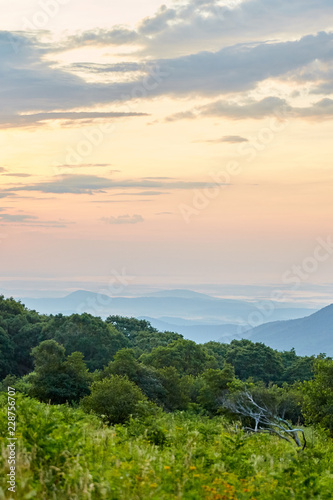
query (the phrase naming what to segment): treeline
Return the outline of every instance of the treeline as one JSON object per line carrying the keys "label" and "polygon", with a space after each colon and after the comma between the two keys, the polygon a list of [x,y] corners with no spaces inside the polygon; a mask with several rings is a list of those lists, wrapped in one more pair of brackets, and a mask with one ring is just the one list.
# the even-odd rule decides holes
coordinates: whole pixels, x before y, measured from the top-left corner
{"label": "treeline", "polygon": [[316,357],[299,357],[294,351],[278,352],[260,343],[253,343],[247,340],[233,341],[229,344],[210,342],[199,345],[173,332],[159,332],[146,321],[110,315],[106,320],[85,313],[68,316],[58,315],[41,315],[11,298],[0,296],[0,377],[3,389],[8,385],[14,385],[24,393],[46,403],[80,405],[86,410],[100,415],[109,423],[124,423],[131,415],[153,412],[157,406],[168,412],[179,410],[189,410],[211,416],[230,412],[224,403],[227,397],[236,397],[245,390],[250,391],[258,403],[294,423],[311,422],[319,423],[333,432],[333,361],[324,355]]}

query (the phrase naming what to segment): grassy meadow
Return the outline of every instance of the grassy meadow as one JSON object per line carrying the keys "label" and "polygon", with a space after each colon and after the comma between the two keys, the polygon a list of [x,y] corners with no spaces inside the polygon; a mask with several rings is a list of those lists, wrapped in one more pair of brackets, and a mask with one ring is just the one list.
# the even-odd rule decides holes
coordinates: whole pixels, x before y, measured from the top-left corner
{"label": "grassy meadow", "polygon": [[[169,499],[206,500],[305,499],[331,499],[333,488],[333,441],[323,433],[316,432],[310,428],[306,430],[308,445],[303,451],[273,435],[245,433],[237,422],[231,423],[224,417],[207,418],[190,411],[167,414],[161,411],[154,415],[132,419],[125,425],[106,426],[96,417],[64,405],[49,405],[18,394],[17,399],[18,426],[17,457],[17,490],[15,494],[7,494],[4,473],[1,478],[0,499],[70,499],[141,500],[149,499],[160,500]],[[6,440],[1,438],[1,466],[5,473],[7,457]],[[6,433],[7,414],[3,403],[0,422],[1,436]]]}

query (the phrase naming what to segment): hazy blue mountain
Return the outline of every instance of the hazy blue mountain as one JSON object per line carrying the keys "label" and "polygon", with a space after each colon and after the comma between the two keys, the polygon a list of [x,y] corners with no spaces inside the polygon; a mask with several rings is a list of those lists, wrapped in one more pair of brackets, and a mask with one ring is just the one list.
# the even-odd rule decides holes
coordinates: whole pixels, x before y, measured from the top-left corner
{"label": "hazy blue mountain", "polygon": [[[167,290],[151,293],[146,296],[128,297],[111,297],[107,295],[81,290],[76,291],[62,298],[21,298],[22,302],[28,307],[41,313],[50,314],[56,314],[61,313],[66,315],[86,312],[105,318],[110,315],[119,315],[133,317],[147,317],[157,329],[175,331],[197,342],[206,342],[210,340],[219,340],[227,342],[244,335],[245,331],[251,329],[247,324],[253,312],[257,318],[258,309],[255,303],[247,301],[214,297],[204,294],[182,289],[180,290]],[[298,307],[282,306],[277,304],[270,315],[262,315],[263,321],[282,320],[297,318],[311,314],[314,310]],[[239,324],[245,325],[240,332]]]}
{"label": "hazy blue mountain", "polygon": [[332,304],[307,317],[293,320],[272,322],[259,326],[247,332],[246,337],[255,342],[262,342],[278,350],[289,350],[294,347],[298,355],[308,355],[324,353],[333,357],[333,304]]}
{"label": "hazy blue mountain", "polygon": [[[66,314],[86,312],[103,317],[113,314],[136,317],[141,316],[147,316],[158,318],[168,316],[194,320],[199,324],[208,324],[213,322],[234,324],[247,323],[251,314],[259,311],[255,303],[239,300],[219,298],[185,290],[164,291],[147,296],[129,297],[111,297],[86,291],[80,290],[61,298],[21,298],[23,303],[41,313]],[[277,304],[273,312],[267,317],[263,316],[263,320],[269,321],[275,320],[298,318],[314,311],[310,309],[288,307],[282,308]]]}
{"label": "hazy blue mountain", "polygon": [[211,300],[209,301],[215,300],[219,300],[214,297],[201,293],[189,290],[183,289],[175,289],[173,290],[163,290],[155,292],[152,292],[146,295],[148,297],[170,297],[177,298],[194,299]]}
{"label": "hazy blue mountain", "polygon": [[239,325],[231,324],[199,324],[192,320],[185,320],[182,318],[168,318],[168,320],[161,318],[158,319],[150,317],[142,317],[138,319],[145,319],[151,323],[156,328],[160,331],[173,331],[182,334],[184,338],[192,340],[198,343],[204,343],[212,340],[229,343],[232,339],[241,338],[242,336],[238,334]]}

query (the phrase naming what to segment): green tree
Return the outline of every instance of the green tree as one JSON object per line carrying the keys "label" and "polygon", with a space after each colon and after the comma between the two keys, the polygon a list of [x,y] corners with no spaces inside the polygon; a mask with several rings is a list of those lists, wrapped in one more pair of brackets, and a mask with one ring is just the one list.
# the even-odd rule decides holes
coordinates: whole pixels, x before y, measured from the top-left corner
{"label": "green tree", "polygon": [[40,315],[34,311],[29,311],[18,301],[16,301],[12,298],[6,299],[0,295],[0,378],[9,374],[18,375],[23,375],[32,370],[33,366],[30,354],[31,348],[37,345],[41,341],[40,334],[42,325],[46,317]]}
{"label": "green tree", "polygon": [[14,366],[14,353],[15,347],[7,332],[6,332],[4,328],[0,327],[0,379],[6,377],[7,374],[15,373]]}
{"label": "green tree", "polygon": [[198,375],[208,368],[217,368],[217,362],[214,356],[210,355],[204,347],[196,344],[195,342],[188,340],[182,339],[172,342],[167,346],[154,348],[150,354],[143,354],[140,359],[143,363],[154,367],[158,369],[174,366],[181,375]]}
{"label": "green tree", "polygon": [[133,340],[138,332],[147,331],[145,332],[156,333],[157,331],[148,321],[144,320],[139,320],[135,318],[131,318],[123,317],[116,315],[111,315],[106,319],[106,323],[113,325],[116,329],[130,339]]}
{"label": "green tree", "polygon": [[141,352],[150,353],[154,348],[162,346],[166,346],[175,341],[183,338],[183,336],[177,333],[165,331],[166,332],[162,332],[154,331],[156,332],[146,331],[139,331],[135,336],[132,341],[133,347],[138,348]]}
{"label": "green tree", "polygon": [[43,330],[44,339],[53,339],[64,346],[67,354],[70,354],[76,351],[82,352],[88,368],[91,371],[102,368],[107,365],[119,349],[128,346],[128,341],[124,335],[115,329],[112,325],[106,323],[100,318],[99,318],[86,313],[82,314],[74,314],[68,317],[60,315],[51,318],[51,319]]}
{"label": "green tree", "polygon": [[227,344],[215,341],[211,341],[204,344],[203,345],[211,355],[213,355],[216,359],[218,363],[218,368],[223,369],[229,345]]}
{"label": "green tree", "polygon": [[230,384],[235,380],[235,372],[234,367],[230,364],[226,363],[222,370],[210,369],[206,370],[202,375],[203,382],[203,386],[201,387],[198,399],[199,404],[211,415],[215,415],[221,409],[221,399],[227,392]]}
{"label": "green tree", "polygon": [[115,356],[114,360],[109,363],[108,367],[103,370],[100,375],[101,379],[114,375],[126,376],[130,380],[140,387],[144,394],[151,400],[161,405],[164,405],[164,403],[166,392],[162,384],[162,378],[158,371],[152,367],[139,363],[135,357],[133,349],[121,349]]}
{"label": "green tree", "polygon": [[329,359],[317,359],[314,364],[315,375],[313,380],[304,383],[305,401],[304,399],[303,411],[306,423],[311,424],[318,424],[329,431],[332,437],[333,435],[333,361]]}
{"label": "green tree", "polygon": [[292,383],[298,381],[304,381],[311,380],[314,375],[314,363],[315,357],[301,357],[297,356],[293,363],[288,366],[283,375],[283,379],[288,383]]}
{"label": "green tree", "polygon": [[125,423],[131,416],[136,414],[138,410],[140,402],[146,399],[140,388],[126,377],[115,375],[110,376],[112,377],[94,382],[91,387],[91,394],[82,400],[82,407],[87,412],[92,412],[103,418],[109,424]]}
{"label": "green tree", "polygon": [[28,380],[31,384],[30,395],[44,402],[50,402],[54,404],[71,403],[77,402],[89,393],[89,385],[91,381],[91,377],[84,362],[82,353],[75,352],[66,357],[65,354],[65,348],[53,340],[44,341],[32,350],[32,355],[34,360],[35,368],[34,372],[29,375]]}
{"label": "green tree", "polygon": [[16,300],[12,297],[11,297],[7,299],[3,296],[5,295],[0,295],[0,316],[6,319],[13,316],[18,315],[24,314],[27,310],[23,304],[19,301]]}
{"label": "green tree", "polygon": [[277,351],[276,351],[262,343],[254,343],[248,340],[244,339],[239,341],[235,340],[231,342],[226,355],[226,361],[234,366],[236,376],[243,380],[245,380],[250,377],[257,381],[261,380],[265,382],[265,383],[281,381],[283,372],[283,365]]}
{"label": "green tree", "polygon": [[162,401],[164,410],[169,411],[183,410],[187,409],[190,399],[190,389],[188,377],[186,376],[181,377],[175,367],[169,366],[158,370],[161,382],[165,392],[163,396],[163,401]]}

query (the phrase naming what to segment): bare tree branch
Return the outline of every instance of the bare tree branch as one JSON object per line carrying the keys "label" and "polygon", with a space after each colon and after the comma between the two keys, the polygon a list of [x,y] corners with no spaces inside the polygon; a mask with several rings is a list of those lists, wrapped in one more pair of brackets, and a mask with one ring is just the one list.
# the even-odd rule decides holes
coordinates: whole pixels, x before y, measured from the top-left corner
{"label": "bare tree branch", "polygon": [[[258,404],[253,398],[252,394],[246,390],[234,397],[224,397],[221,401],[223,407],[234,413],[253,420],[253,427],[245,427],[246,430],[253,432],[261,432],[274,434],[291,443],[290,437],[295,442],[297,446],[303,449],[306,447],[306,440],[304,432],[302,429],[292,427],[289,422],[275,414],[267,408]],[[298,433],[302,434],[303,442],[303,447],[302,445]]]}

